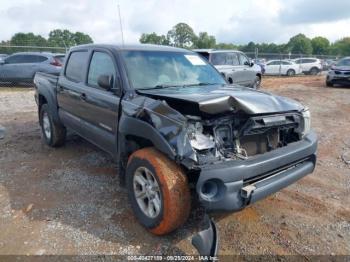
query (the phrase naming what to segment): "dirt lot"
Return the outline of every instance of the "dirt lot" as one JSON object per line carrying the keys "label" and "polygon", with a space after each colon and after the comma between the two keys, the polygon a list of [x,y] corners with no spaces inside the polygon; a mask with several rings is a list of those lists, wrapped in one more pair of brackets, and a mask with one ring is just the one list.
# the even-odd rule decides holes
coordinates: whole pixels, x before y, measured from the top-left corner
{"label": "dirt lot", "polygon": [[[74,135],[70,135],[65,146],[58,149],[52,149],[44,145],[41,141],[32,89],[0,89],[0,125],[6,128],[5,138],[0,140],[0,254],[197,254],[190,244],[190,239],[197,230],[201,215],[198,208],[194,209],[189,220],[183,228],[166,237],[155,237],[145,231],[136,221],[128,203],[125,190],[119,186],[114,164],[109,156],[87,142]],[[344,160],[350,159],[350,88],[324,88],[324,75],[316,77],[268,78],[263,81],[263,89],[299,100],[310,108],[312,113],[312,125],[319,136],[319,158],[315,172],[293,185],[270,197],[257,203],[241,212],[233,214],[214,214],[220,231],[221,245],[220,254],[300,254],[304,255],[323,254],[350,254],[350,166]]]}

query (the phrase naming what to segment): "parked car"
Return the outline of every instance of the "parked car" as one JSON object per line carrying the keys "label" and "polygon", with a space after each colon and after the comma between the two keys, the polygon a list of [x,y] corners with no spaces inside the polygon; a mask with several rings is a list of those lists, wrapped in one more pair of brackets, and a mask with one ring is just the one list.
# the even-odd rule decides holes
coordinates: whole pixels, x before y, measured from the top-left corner
{"label": "parked car", "polygon": [[36,72],[43,72],[48,73],[57,74],[61,71],[62,65],[61,58],[62,60],[62,54],[55,55],[55,54],[32,52],[23,52],[21,53],[16,53],[7,57],[3,60],[0,60],[0,82],[11,82],[15,83],[20,82],[32,82]]}
{"label": "parked car", "polygon": [[265,68],[265,74],[268,75],[282,75],[293,76],[301,73],[300,66],[293,62],[294,61],[282,60],[271,60],[266,63]]}
{"label": "parked car", "polygon": [[294,62],[299,65],[301,70],[304,74],[315,75],[322,71],[323,67],[320,59],[314,58],[297,58],[299,59],[294,59]]}
{"label": "parked car", "polygon": [[210,63],[214,65],[217,70],[221,73],[230,84],[237,84],[245,86],[256,89],[260,88],[262,74],[260,66],[253,64],[250,60],[243,52],[232,50],[225,50],[203,49],[196,49],[192,51],[194,51],[206,58]]}
{"label": "parked car", "polygon": [[331,88],[334,84],[349,85],[350,83],[350,57],[345,57],[341,59],[334,65],[331,68],[328,72],[326,79],[326,85]]}
{"label": "parked car", "polygon": [[4,60],[8,55],[6,54],[0,54],[0,60]]}
{"label": "parked car", "polygon": [[235,85],[229,85],[212,65],[196,53],[183,49],[153,45],[100,45],[93,44],[70,48],[64,68],[59,75],[36,73],[34,80],[39,121],[43,138],[47,145],[57,147],[64,144],[68,128],[108,152],[117,163],[120,179],[125,182],[131,206],[138,221],[153,234],[164,235],[181,226],[188,218],[191,207],[191,189],[207,211],[238,211],[293,183],[314,170],[316,161],[317,136],[310,129],[310,112],[306,107],[291,99]]}

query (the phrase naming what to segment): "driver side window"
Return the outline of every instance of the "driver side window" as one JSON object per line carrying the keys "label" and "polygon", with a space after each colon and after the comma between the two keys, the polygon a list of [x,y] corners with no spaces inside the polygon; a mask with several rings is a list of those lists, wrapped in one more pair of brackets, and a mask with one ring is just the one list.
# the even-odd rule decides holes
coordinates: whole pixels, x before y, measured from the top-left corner
{"label": "driver side window", "polygon": [[248,58],[244,55],[240,53],[239,56],[240,60],[240,64],[243,65],[248,65],[249,63],[249,62]]}
{"label": "driver side window", "polygon": [[112,59],[108,54],[103,52],[95,51],[92,56],[89,68],[87,84],[90,86],[94,87],[98,87],[98,80],[99,76],[104,75],[114,76],[113,77],[114,81],[116,78],[116,70]]}

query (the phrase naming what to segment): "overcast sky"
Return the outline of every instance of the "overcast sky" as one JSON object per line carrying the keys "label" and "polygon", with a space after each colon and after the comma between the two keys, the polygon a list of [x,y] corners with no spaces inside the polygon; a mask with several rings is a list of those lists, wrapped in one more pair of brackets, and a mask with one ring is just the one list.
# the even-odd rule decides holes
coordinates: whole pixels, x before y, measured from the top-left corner
{"label": "overcast sky", "polygon": [[[319,36],[324,36],[333,41],[346,36],[350,36],[350,0],[344,0],[217,0],[213,1],[189,0],[120,0],[122,19],[125,41],[129,43],[137,43],[142,32],[151,33],[166,34],[169,29],[178,22],[184,22],[190,25],[196,33],[204,30],[215,36],[218,42],[230,42],[238,44],[244,44],[250,41],[259,42],[273,42],[280,43],[287,42],[290,37],[300,32],[310,37]],[[49,31],[56,28],[66,29],[88,33],[96,43],[120,43],[121,39],[117,6],[118,0],[1,0],[0,9],[0,40],[8,40],[15,32],[33,32],[47,37]]]}

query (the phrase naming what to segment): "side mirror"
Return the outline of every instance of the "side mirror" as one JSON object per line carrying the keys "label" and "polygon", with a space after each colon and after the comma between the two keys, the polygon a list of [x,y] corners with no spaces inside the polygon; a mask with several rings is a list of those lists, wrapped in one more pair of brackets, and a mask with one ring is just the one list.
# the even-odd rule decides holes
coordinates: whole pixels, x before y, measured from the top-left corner
{"label": "side mirror", "polygon": [[109,91],[110,90],[113,88],[113,76],[111,75],[100,75],[98,78],[98,84],[100,87]]}

